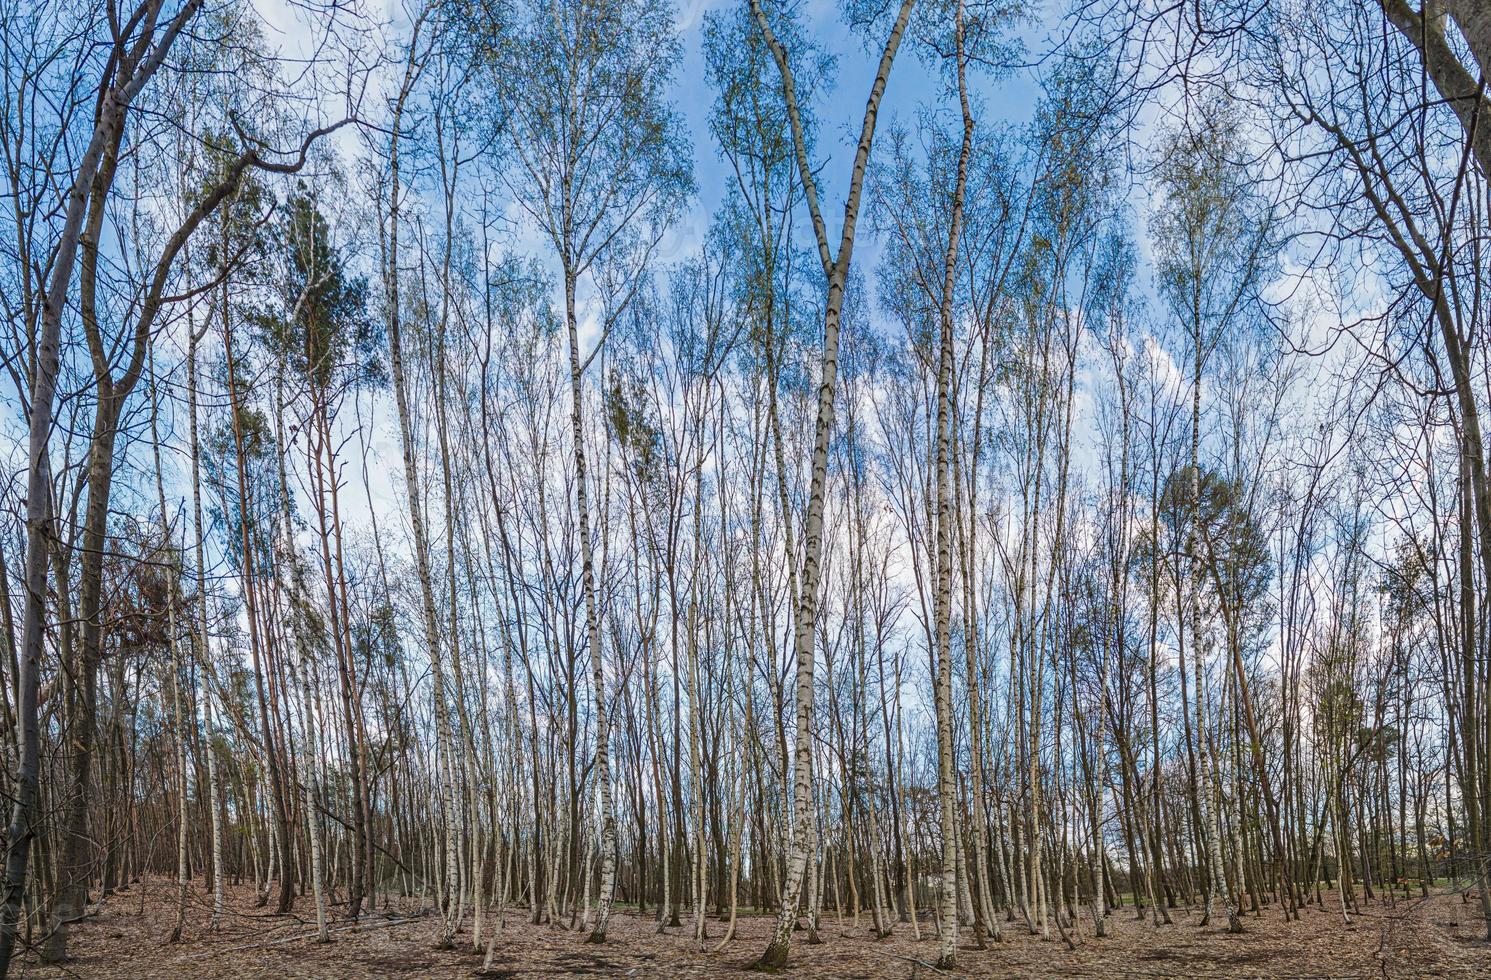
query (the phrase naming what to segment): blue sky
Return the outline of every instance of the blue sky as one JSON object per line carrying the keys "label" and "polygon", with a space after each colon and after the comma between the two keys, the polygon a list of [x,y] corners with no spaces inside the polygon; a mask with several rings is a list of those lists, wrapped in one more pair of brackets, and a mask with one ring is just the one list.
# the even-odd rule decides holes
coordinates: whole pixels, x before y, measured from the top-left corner
{"label": "blue sky", "polygon": [[[833,0],[804,0],[797,12],[809,35],[838,61],[833,87],[824,92],[814,109],[820,121],[820,138],[817,150],[825,220],[830,223],[830,234],[837,240],[848,172],[883,38],[874,38],[872,49],[844,23]],[[721,161],[706,122],[714,94],[706,82],[702,53],[703,20],[706,12],[744,4],[746,0],[689,0],[675,9],[685,56],[675,70],[672,88],[674,104],[689,125],[698,190],[691,209],[678,228],[679,244],[701,238],[733,177]],[[899,51],[884,98],[877,133],[877,147],[888,126],[898,120],[911,124],[921,106],[939,105],[950,112],[954,107],[939,78],[930,73],[909,40]],[[1040,90],[1033,72],[1022,68],[994,82],[977,72],[970,77],[980,124],[1028,120]],[[1038,52],[1051,43],[1045,36],[1051,5],[1042,4],[1032,9],[1038,16],[1020,31],[1029,52]],[[856,265],[866,274],[872,269],[876,251],[871,235],[862,233],[856,245]]]}
{"label": "blue sky", "polygon": [[[822,206],[832,239],[838,238],[848,171],[883,38],[855,34],[841,18],[836,0],[800,0],[795,11],[808,36],[837,59],[836,74],[813,108],[820,123],[816,150]],[[683,50],[682,62],[672,67],[671,100],[687,125],[698,191],[664,242],[658,257],[664,264],[684,258],[699,245],[734,176],[720,158],[706,122],[714,94],[706,78],[702,50],[704,18],[711,11],[745,6],[746,0],[680,0],[672,5]],[[897,57],[882,105],[877,138],[898,120],[911,125],[922,107],[935,105],[950,113],[956,108],[950,94],[917,55],[915,42],[908,36]],[[969,75],[980,126],[1028,120],[1040,92],[1036,70],[1022,67],[995,80],[976,70]],[[267,43],[292,59],[310,53],[323,26],[292,0],[251,0],[268,25]],[[1050,51],[1061,8],[1053,3],[1034,2],[1018,30],[1028,61]],[[369,14],[383,21],[386,55],[395,62],[410,33],[410,9],[417,9],[417,0],[371,0]],[[873,237],[863,225],[856,246],[855,264],[870,282],[877,251]],[[362,152],[361,140],[348,128],[333,138],[345,160]],[[521,232],[515,245],[521,250],[542,254],[544,244]],[[385,88],[397,85],[397,63],[379,81]]]}

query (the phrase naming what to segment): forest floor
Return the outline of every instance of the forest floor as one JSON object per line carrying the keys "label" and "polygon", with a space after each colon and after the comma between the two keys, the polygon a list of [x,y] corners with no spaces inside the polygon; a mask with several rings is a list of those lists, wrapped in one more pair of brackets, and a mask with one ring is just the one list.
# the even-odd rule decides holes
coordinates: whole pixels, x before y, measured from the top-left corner
{"label": "forest floor", "polygon": [[[799,931],[784,975],[815,978],[1060,977],[1322,977],[1343,978],[1491,977],[1491,946],[1485,942],[1477,905],[1452,894],[1367,906],[1348,929],[1331,893],[1323,907],[1309,907],[1300,922],[1286,923],[1276,909],[1245,918],[1241,935],[1196,927],[1200,915],[1177,913],[1174,925],[1156,929],[1125,907],[1110,919],[1110,937],[1095,939],[1085,918],[1076,950],[1068,950],[1056,934],[1048,942],[1009,925],[1004,942],[981,951],[964,942],[957,971],[932,971],[938,948],[928,919],[918,943],[905,923],[888,940],[872,941],[866,914],[858,931],[826,915],[820,945],[808,945]],[[469,929],[460,934],[455,950],[435,949],[438,918],[414,900],[397,901],[354,924],[337,919],[330,944],[317,944],[310,899],[300,898],[294,914],[279,916],[254,907],[252,887],[231,888],[225,921],[209,932],[210,899],[193,886],[183,941],[166,943],[176,915],[172,883],[155,878],[108,897],[70,936],[71,960],[51,966],[27,962],[17,973],[24,978],[345,978],[398,977],[462,978],[477,975],[483,956],[471,950]],[[741,915],[737,940],[720,953],[711,941],[702,953],[680,928],[657,936],[653,919],[622,908],[613,915],[607,944],[588,945],[582,934],[526,923],[521,909],[509,913],[490,976],[501,978],[570,977],[704,978],[754,976],[745,967],[764,946],[773,921],[769,916]],[[713,937],[723,936],[725,926],[711,917],[707,925]]]}

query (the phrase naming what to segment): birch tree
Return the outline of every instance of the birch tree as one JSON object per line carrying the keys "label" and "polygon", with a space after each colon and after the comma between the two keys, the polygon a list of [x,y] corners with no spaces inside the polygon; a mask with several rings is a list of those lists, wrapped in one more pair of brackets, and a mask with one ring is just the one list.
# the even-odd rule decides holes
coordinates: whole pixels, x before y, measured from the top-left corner
{"label": "birch tree", "polygon": [[791,61],[771,25],[771,20],[759,0],[751,0],[752,13],[780,73],[782,98],[788,114],[797,166],[825,280],[824,334],[808,500],[803,529],[802,560],[794,602],[793,630],[797,667],[792,836],[787,872],[776,929],[758,964],[764,969],[778,969],[785,964],[805,871],[814,845],[812,741],[816,624],[829,441],[833,430],[840,319],[856,233],[866,168],[872,151],[881,100],[915,0],[905,0],[895,12],[872,83],[853,163],[838,246],[834,249],[822,213]]}
{"label": "birch tree", "polygon": [[[669,74],[659,67],[673,61],[679,48],[667,5],[618,0],[600,3],[526,3],[516,9],[514,23],[483,25],[494,80],[505,108],[514,163],[507,178],[515,200],[546,237],[559,268],[569,357],[572,444],[582,580],[596,732],[595,767],[596,807],[599,812],[601,878],[599,908],[589,939],[604,942],[615,890],[616,835],[609,750],[608,695],[592,521],[592,478],[587,469],[584,376],[611,328],[632,302],[652,252],[693,186],[687,149],[681,141],[678,121],[664,93]],[[582,356],[580,329],[581,279],[624,283],[598,308],[599,334]]]}

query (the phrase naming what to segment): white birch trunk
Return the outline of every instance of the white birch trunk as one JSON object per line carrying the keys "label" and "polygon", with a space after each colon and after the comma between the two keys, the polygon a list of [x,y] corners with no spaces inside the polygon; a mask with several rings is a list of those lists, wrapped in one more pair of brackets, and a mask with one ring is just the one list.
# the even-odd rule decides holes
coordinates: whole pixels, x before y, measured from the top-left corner
{"label": "white birch trunk", "polygon": [[785,106],[790,120],[798,170],[810,211],[826,282],[824,333],[807,512],[805,516],[802,565],[794,622],[797,680],[791,845],[776,928],[759,962],[763,968],[776,969],[785,964],[814,833],[811,723],[814,691],[814,651],[829,441],[832,436],[843,294],[852,255],[861,192],[873,142],[879,106],[914,0],[904,0],[883,50],[866,108],[845,205],[844,222],[837,256],[831,253],[795,92],[795,82],[786,51],[772,30],[758,0],[750,0],[751,11],[781,73]]}

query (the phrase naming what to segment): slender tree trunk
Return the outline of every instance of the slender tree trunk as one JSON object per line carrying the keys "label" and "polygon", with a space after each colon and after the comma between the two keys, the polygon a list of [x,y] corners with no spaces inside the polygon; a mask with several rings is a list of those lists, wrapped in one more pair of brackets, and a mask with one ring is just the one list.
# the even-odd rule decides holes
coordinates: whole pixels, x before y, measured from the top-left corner
{"label": "slender tree trunk", "polygon": [[780,969],[785,963],[814,831],[812,776],[812,716],[814,689],[814,654],[829,440],[832,436],[839,349],[839,332],[844,290],[852,255],[861,191],[873,141],[879,106],[914,0],[903,0],[883,52],[868,100],[846,200],[842,233],[837,255],[832,255],[818,204],[816,187],[795,95],[795,83],[786,52],[777,39],[758,0],[751,0],[751,10],[782,75],[784,100],[791,123],[799,173],[809,204],[827,286],[824,321],[824,344],[821,362],[809,494],[804,527],[803,554],[794,621],[797,683],[791,851],[775,930],[757,965],[766,970]]}

